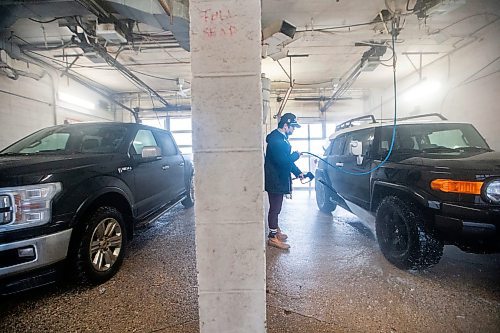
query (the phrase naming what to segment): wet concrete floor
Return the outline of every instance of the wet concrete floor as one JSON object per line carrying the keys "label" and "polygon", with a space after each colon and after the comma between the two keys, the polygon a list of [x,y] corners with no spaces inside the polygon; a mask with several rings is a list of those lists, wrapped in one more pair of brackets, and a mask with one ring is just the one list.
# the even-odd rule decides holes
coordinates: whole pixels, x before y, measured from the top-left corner
{"label": "wet concrete floor", "polygon": [[[479,255],[467,254],[447,245],[441,263],[425,272],[407,272],[395,268],[384,259],[373,236],[362,225],[356,217],[340,209],[329,216],[317,211],[313,193],[295,191],[293,200],[285,200],[280,227],[289,234],[290,251],[267,248],[267,305],[268,333],[287,332],[500,332],[500,255]],[[0,332],[198,332],[198,316],[195,259],[193,209],[185,210],[179,205],[147,229],[141,230],[129,247],[127,257],[121,269],[113,279],[99,286],[83,288],[61,283],[0,300]]]}

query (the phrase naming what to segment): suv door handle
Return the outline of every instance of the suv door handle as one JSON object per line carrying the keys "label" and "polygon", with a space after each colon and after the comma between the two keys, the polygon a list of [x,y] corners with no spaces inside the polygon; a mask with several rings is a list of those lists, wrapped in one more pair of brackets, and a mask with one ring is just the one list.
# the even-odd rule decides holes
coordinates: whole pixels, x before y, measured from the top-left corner
{"label": "suv door handle", "polygon": [[166,170],[170,168],[170,166],[168,165],[164,165],[163,167],[162,165],[162,170]]}
{"label": "suv door handle", "polygon": [[183,162],[181,162],[177,165],[182,166],[184,166],[185,163]]}
{"label": "suv door handle", "polygon": [[335,165],[339,167],[343,167],[344,165],[345,164],[341,162],[337,162]]}

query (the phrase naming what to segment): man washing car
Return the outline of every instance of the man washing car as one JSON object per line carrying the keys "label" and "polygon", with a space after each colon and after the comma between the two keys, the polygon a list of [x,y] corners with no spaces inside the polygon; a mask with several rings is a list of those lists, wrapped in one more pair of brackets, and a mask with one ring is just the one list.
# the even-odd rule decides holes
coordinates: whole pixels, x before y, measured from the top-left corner
{"label": "man washing car", "polygon": [[269,207],[268,220],[269,231],[268,238],[268,245],[283,249],[289,249],[290,245],[286,243],[287,235],[282,233],[278,225],[278,216],[281,210],[284,195],[292,192],[292,183],[291,172],[297,177],[303,179],[304,175],[294,162],[298,160],[300,155],[297,151],[291,152],[291,146],[288,140],[288,136],[293,134],[295,128],[300,128],[295,115],[291,113],[286,113],[280,118],[277,129],[273,130],[266,138],[267,145],[266,152],[264,170],[265,168],[265,189],[268,193],[270,208]]}

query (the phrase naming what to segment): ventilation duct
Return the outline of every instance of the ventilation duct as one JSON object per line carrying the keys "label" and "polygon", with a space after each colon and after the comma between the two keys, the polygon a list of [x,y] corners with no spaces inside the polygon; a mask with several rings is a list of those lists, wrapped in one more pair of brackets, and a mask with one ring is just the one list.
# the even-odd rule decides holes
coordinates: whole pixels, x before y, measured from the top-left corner
{"label": "ventilation duct", "polygon": [[74,0],[54,0],[50,1],[0,1],[0,29],[6,29],[13,25],[19,18],[48,18],[52,17],[81,16],[90,14],[89,11]]}
{"label": "ventilation duct", "polygon": [[287,56],[287,51],[283,48],[292,41],[296,31],[296,27],[286,21],[278,21],[268,26],[262,30],[262,38],[263,42],[262,51],[262,58],[269,56],[275,61],[279,59],[283,58]]}
{"label": "ventilation duct", "polygon": [[[170,0],[167,7],[165,7],[167,1],[163,0],[109,0],[105,3],[119,14],[130,19],[144,23],[160,29],[171,31],[173,35],[183,49],[190,51],[189,36],[189,0]],[[170,9],[171,13],[166,13],[166,8]]]}

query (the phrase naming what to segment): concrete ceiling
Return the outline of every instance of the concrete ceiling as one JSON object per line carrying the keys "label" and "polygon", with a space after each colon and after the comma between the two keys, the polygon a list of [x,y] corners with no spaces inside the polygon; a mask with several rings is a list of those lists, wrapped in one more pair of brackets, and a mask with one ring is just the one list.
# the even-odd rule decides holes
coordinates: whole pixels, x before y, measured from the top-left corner
{"label": "concrete ceiling", "polygon": [[[307,57],[284,57],[277,62],[269,57],[262,60],[262,72],[271,79],[273,92],[279,94],[289,86],[290,61],[296,93],[305,92],[329,95],[345,80],[360,61],[364,52],[370,49],[370,45],[354,46],[358,43],[377,43],[391,45],[391,23],[376,22],[382,17],[388,20],[391,11],[398,10],[404,14],[399,23],[400,32],[397,37],[396,46],[398,79],[413,73],[422,66],[448,54],[478,36],[477,31],[499,19],[500,4],[498,0],[453,0],[443,1],[453,6],[435,7],[427,12],[428,16],[424,18],[406,9],[420,5],[441,2],[436,0],[335,0],[286,1],[278,0],[262,0],[262,23],[263,29],[284,19],[298,28],[293,38],[279,47],[290,55],[307,55]],[[0,12],[4,13],[1,21],[3,25],[2,38],[20,46],[25,54],[79,77],[110,93],[119,94],[137,93],[145,90],[137,81],[118,71],[106,62],[96,63],[91,60],[92,52],[81,48],[71,39],[76,33],[69,28],[82,24],[90,30],[97,16],[92,11],[92,4],[101,3],[103,8],[113,12],[113,1],[75,1],[51,0],[42,2],[36,1],[1,1]],[[128,44],[116,44],[99,42],[111,57],[124,66],[131,73],[170,103],[178,103],[183,97],[177,93],[179,89],[178,78],[183,82],[182,88],[187,90],[191,78],[190,67],[190,55],[172,32],[150,24],[130,22]],[[353,92],[389,87],[392,83],[392,52],[389,47],[381,58],[381,64],[371,71],[362,71],[349,88]],[[114,11],[114,17],[120,20],[127,19],[122,13]],[[173,21],[173,25],[179,27],[183,24]],[[92,31],[87,31],[92,43]],[[444,10],[437,13],[436,8]]]}

